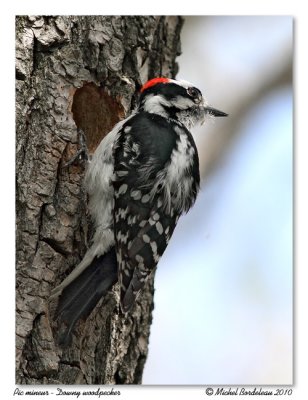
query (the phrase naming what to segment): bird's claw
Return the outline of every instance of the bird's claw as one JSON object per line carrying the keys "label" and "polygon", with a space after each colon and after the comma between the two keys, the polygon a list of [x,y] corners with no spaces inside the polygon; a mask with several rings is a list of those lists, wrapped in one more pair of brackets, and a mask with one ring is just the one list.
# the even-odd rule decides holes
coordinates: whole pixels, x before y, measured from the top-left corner
{"label": "bird's claw", "polygon": [[63,166],[63,168],[66,168],[73,164],[77,159],[84,161],[88,161],[89,158],[87,145],[86,144],[86,140],[84,132],[81,128],[79,128],[77,129],[79,144],[80,148],[72,158],[70,158],[68,162],[66,162]]}

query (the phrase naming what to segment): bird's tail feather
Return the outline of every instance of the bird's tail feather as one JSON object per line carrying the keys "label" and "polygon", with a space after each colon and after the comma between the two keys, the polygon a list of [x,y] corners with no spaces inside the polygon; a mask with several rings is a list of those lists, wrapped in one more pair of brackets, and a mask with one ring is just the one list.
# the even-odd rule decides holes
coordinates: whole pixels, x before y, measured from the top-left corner
{"label": "bird's tail feather", "polygon": [[56,317],[60,322],[65,324],[65,331],[60,334],[59,344],[65,346],[71,342],[71,334],[76,323],[81,318],[86,318],[91,312],[99,301],[108,291],[118,279],[118,274],[115,248],[113,247],[106,253],[99,257],[95,257],[90,265],[65,288],[60,296],[56,312]]}

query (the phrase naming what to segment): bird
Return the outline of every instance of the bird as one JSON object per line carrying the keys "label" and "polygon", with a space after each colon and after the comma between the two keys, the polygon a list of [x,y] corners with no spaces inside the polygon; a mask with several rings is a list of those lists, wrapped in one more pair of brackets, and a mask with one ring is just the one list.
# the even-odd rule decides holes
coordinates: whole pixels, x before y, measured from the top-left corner
{"label": "bird", "polygon": [[84,182],[88,195],[88,209],[93,223],[94,231],[90,246],[80,263],[73,270],[60,284],[51,291],[51,299],[59,297],[56,315],[67,326],[62,341],[68,344],[77,321],[88,316],[101,298],[105,296],[115,283],[119,282],[120,293],[119,300],[121,312],[125,314],[131,310],[148,279],[155,269],[168,244],[180,216],[188,211],[194,205],[200,186],[200,177],[198,152],[190,129],[198,124],[202,124],[211,117],[225,117],[227,114],[209,105],[199,89],[187,81],[161,77],[157,77],[148,81],[141,87],[137,106],[127,118],[119,122],[115,126],[101,141],[87,165]]}

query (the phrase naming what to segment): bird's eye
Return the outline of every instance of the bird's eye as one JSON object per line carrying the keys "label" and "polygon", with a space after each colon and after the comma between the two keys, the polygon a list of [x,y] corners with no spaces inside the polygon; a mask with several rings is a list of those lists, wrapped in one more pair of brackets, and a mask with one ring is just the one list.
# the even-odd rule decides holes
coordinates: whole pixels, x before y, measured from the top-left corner
{"label": "bird's eye", "polygon": [[193,87],[189,87],[187,90],[188,95],[194,99],[195,99],[199,97],[201,93],[197,89]]}

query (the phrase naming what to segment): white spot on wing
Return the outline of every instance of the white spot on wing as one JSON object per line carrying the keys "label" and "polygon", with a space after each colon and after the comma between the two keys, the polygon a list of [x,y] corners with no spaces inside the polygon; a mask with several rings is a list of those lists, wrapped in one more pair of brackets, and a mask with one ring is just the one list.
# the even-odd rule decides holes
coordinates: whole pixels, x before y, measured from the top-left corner
{"label": "white spot on wing", "polygon": [[128,171],[120,170],[118,171],[116,171],[117,178],[118,177],[123,177],[127,175],[128,173]]}
{"label": "white spot on wing", "polygon": [[158,221],[160,218],[159,214],[157,213],[156,213],[152,216],[153,220]]}
{"label": "white spot on wing", "polygon": [[123,233],[119,231],[118,233],[117,231],[117,240],[122,243],[126,244],[127,242],[128,236],[128,232],[124,235],[125,234],[121,234]]}
{"label": "white spot on wing", "polygon": [[150,241],[150,237],[146,234],[145,233],[142,237],[144,242],[147,243],[151,242]]}
{"label": "white spot on wing", "polygon": [[128,186],[127,184],[123,184],[119,187],[118,192],[119,196],[121,194],[125,194],[127,190]]}
{"label": "white spot on wing", "polygon": [[142,195],[140,190],[133,190],[131,193],[131,197],[135,200],[139,200],[141,198],[141,194]]}
{"label": "white spot on wing", "polygon": [[144,261],[143,257],[140,255],[138,253],[135,257],[136,261],[139,263],[143,263]]}
{"label": "white spot on wing", "polygon": [[126,209],[120,208],[116,211],[115,216],[116,222],[119,222],[120,219],[125,219],[127,215],[128,211],[128,207],[124,208]]}
{"label": "white spot on wing", "polygon": [[131,225],[135,224],[136,220],[136,215],[133,216],[129,215],[127,220],[127,224],[130,225]]}
{"label": "white spot on wing", "polygon": [[163,232],[163,228],[162,224],[158,221],[155,226],[156,226],[156,228],[159,234],[161,235]]}
{"label": "white spot on wing", "polygon": [[154,261],[157,262],[159,261],[160,257],[157,252],[157,246],[156,242],[152,241],[151,243],[150,241],[150,244],[153,256]]}
{"label": "white spot on wing", "polygon": [[151,195],[150,197],[150,194],[146,194],[142,196],[141,201],[143,203],[147,203],[150,199]]}

